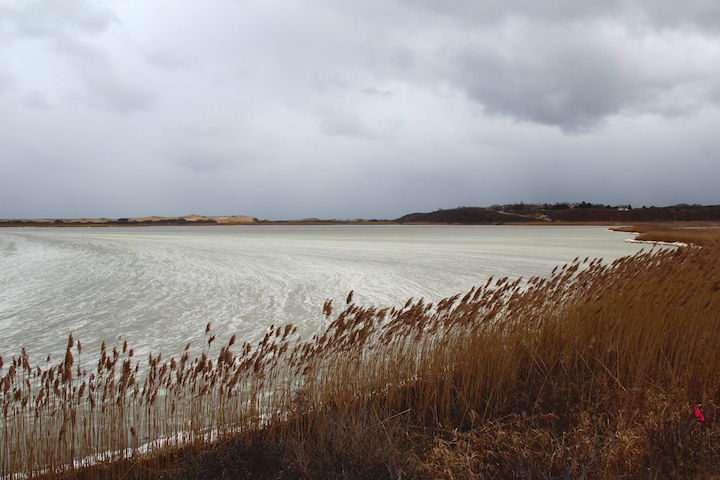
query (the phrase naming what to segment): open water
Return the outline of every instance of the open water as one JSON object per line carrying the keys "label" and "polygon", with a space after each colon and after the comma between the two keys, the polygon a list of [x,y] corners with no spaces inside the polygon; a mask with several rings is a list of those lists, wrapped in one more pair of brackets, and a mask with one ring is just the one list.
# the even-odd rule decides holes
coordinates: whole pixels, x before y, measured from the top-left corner
{"label": "open water", "polygon": [[95,362],[102,341],[119,346],[125,339],[138,355],[162,352],[164,356],[178,355],[189,341],[199,350],[207,321],[221,343],[237,333],[239,342],[260,340],[270,325],[296,324],[305,339],[318,332],[328,322],[321,313],[324,300],[333,299],[336,314],[344,307],[347,294],[353,289],[355,303],[384,307],[400,305],[412,296],[434,302],[485,283],[488,278],[549,276],[553,268],[577,257],[604,258],[605,263],[640,250],[644,246],[623,241],[632,235],[608,231],[603,227],[567,226],[198,226],[190,227],[46,228],[0,229],[0,354],[6,358],[18,355],[25,346],[34,364],[42,363],[49,353],[59,362],[70,333],[83,343],[83,354]]}

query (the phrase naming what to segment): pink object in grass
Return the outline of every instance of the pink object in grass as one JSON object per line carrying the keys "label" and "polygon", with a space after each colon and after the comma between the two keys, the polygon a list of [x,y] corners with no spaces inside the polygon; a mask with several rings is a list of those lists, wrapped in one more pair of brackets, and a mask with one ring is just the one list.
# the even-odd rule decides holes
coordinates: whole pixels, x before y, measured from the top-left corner
{"label": "pink object in grass", "polygon": [[698,405],[696,405],[695,414],[697,418],[701,421],[705,421],[705,418],[701,412]]}

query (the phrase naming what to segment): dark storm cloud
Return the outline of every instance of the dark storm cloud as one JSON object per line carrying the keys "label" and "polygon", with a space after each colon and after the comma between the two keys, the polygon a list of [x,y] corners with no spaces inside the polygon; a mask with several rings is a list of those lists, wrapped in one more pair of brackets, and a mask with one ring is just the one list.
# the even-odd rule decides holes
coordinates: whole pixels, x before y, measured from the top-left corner
{"label": "dark storm cloud", "polygon": [[720,78],[716,62],[702,56],[715,47],[705,44],[701,32],[707,31],[716,42],[720,23],[720,4],[702,1],[688,2],[642,2],[620,1],[596,2],[555,1],[545,2],[518,1],[500,2],[458,1],[445,2],[405,2],[409,9],[419,7],[451,22],[457,29],[436,49],[441,73],[480,105],[487,114],[506,116],[513,119],[557,126],[567,132],[578,132],[594,127],[613,115],[655,113],[672,116],[692,113],[698,107],[717,100]]}
{"label": "dark storm cloud", "polygon": [[592,48],[582,49],[570,43],[562,46],[563,51],[553,51],[549,58],[538,58],[546,52],[527,52],[526,58],[507,58],[492,52],[468,52],[457,58],[457,73],[454,82],[483,107],[487,113],[507,116],[519,120],[559,126],[566,131],[576,131],[591,127],[609,115],[616,113],[637,98],[633,86],[626,84],[619,65],[603,53]]}
{"label": "dark storm cloud", "polygon": [[[643,60],[635,61],[600,41],[593,42],[579,32],[566,30],[552,33],[531,31],[509,55],[483,48],[469,49],[456,59],[455,83],[491,114],[505,115],[518,120],[558,126],[569,132],[577,132],[594,126],[612,115],[623,113],[633,114],[656,113],[672,116],[692,113],[698,107],[718,100],[714,95],[720,83],[716,72],[703,65],[687,65],[685,71],[672,70],[653,72],[653,65],[643,65]],[[691,64],[676,58],[669,61]]]}

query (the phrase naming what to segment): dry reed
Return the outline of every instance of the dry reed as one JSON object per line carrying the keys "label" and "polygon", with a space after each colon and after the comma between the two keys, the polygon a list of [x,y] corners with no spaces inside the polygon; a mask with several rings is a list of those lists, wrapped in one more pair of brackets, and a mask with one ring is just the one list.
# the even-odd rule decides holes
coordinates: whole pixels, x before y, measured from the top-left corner
{"label": "dry reed", "polygon": [[616,230],[634,232],[638,233],[636,240],[652,242],[662,242],[691,244],[700,245],[720,241],[720,226],[709,222],[683,222],[679,224],[669,223],[647,223],[626,227],[620,227]]}

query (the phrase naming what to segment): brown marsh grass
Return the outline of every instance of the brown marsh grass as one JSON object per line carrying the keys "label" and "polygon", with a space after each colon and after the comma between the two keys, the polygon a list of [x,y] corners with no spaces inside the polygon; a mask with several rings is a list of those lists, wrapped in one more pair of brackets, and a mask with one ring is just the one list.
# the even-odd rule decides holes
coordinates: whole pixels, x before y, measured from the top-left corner
{"label": "brown marsh grass", "polygon": [[350,294],[346,308],[335,316],[330,301],[322,309],[332,321],[326,330],[306,342],[297,337],[294,326],[271,327],[259,345],[237,344],[233,335],[220,348],[208,324],[201,358],[164,359],[160,354],[138,361],[129,347],[103,347],[96,365],[85,370],[86,353],[71,335],[64,360],[34,366],[26,353],[7,361],[0,371],[3,418],[0,475],[57,478],[379,478],[609,478],[702,478],[720,474],[720,430],[717,423],[720,399],[720,243],[709,242],[700,247],[655,250],[607,263],[583,258],[557,268],[550,278],[498,279],[435,304],[411,299],[403,306],[381,309],[354,304]]}
{"label": "brown marsh grass", "polygon": [[619,227],[615,230],[634,232],[638,233],[636,240],[652,242],[662,242],[691,244],[700,245],[720,241],[720,225],[710,222],[683,222],[678,224],[674,223],[645,223],[637,225],[625,227]]}

